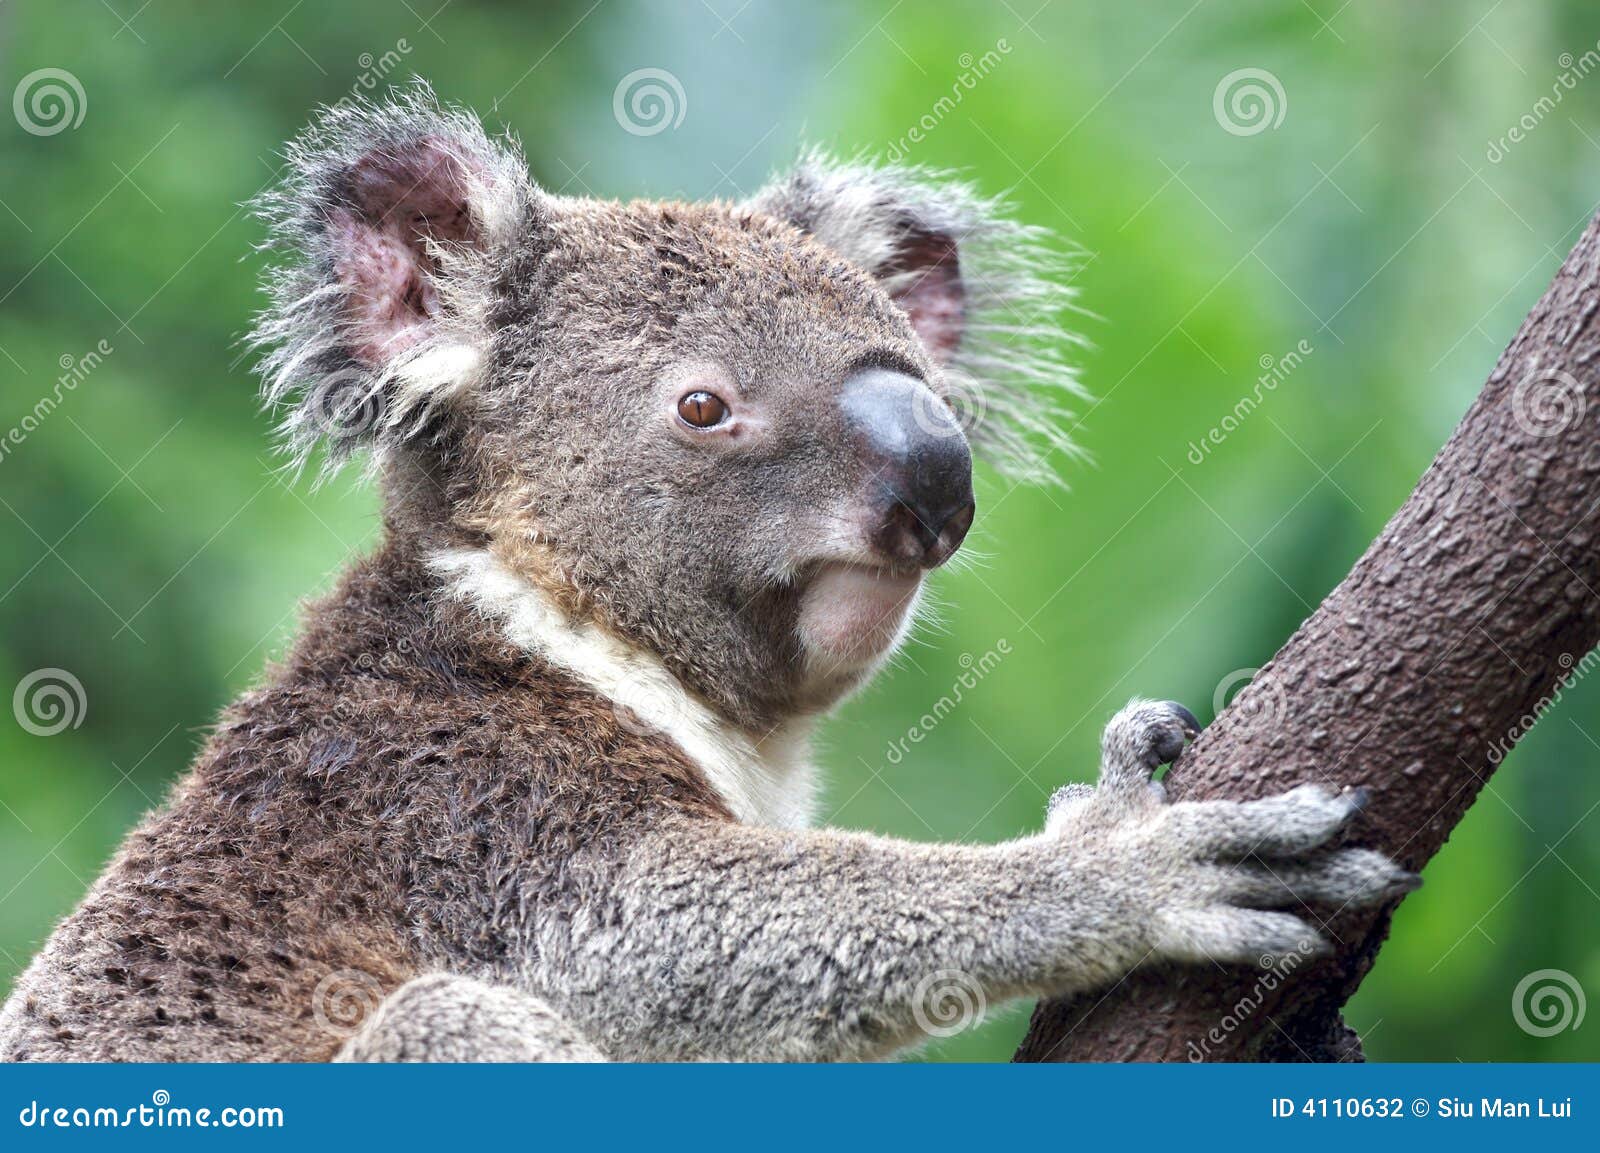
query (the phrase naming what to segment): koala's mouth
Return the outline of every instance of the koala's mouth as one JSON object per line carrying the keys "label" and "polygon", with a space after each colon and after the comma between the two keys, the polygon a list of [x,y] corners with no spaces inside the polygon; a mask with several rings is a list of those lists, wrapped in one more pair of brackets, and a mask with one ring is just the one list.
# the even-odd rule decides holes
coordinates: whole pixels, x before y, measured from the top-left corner
{"label": "koala's mouth", "polygon": [[801,600],[799,632],[810,665],[822,673],[850,672],[874,660],[893,648],[909,625],[921,589],[923,573],[918,569],[886,569],[855,563],[831,561],[820,564],[805,585]]}

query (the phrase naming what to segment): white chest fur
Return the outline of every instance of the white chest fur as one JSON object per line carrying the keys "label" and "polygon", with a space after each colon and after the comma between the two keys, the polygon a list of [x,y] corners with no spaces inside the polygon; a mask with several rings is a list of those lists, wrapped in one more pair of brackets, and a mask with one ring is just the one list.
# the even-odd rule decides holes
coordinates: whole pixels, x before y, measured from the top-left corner
{"label": "white chest fur", "polygon": [[439,551],[428,559],[432,568],[446,578],[449,593],[471,605],[493,622],[510,642],[564,670],[613,704],[626,728],[673,742],[700,770],[740,821],[790,829],[808,826],[813,819],[814,775],[809,753],[809,722],[796,722],[758,738],[730,724],[685,689],[655,654],[630,644],[591,622],[573,622],[543,591],[508,568],[487,550],[464,549]]}

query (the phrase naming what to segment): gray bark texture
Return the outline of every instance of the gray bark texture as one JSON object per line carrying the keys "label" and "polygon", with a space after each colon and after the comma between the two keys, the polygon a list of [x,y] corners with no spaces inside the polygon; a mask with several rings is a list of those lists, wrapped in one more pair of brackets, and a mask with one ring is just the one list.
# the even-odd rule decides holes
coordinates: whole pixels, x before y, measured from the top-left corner
{"label": "gray bark texture", "polygon": [[[1309,781],[1368,787],[1373,800],[1348,840],[1383,850],[1411,869],[1420,869],[1445,842],[1507,750],[1571,678],[1600,637],[1600,337],[1600,220],[1594,219],[1501,357],[1482,392],[1402,507],[1344,580],[1168,773],[1173,799],[1257,799]],[[1342,1007],[1371,968],[1391,922],[1392,906],[1375,914],[1317,910],[1335,944],[1335,956],[1290,967],[1285,976],[1218,966],[1136,971],[1108,993],[1040,1004],[1016,1059],[1026,1061],[1327,1061],[1361,1059],[1361,1044],[1341,1020]]]}

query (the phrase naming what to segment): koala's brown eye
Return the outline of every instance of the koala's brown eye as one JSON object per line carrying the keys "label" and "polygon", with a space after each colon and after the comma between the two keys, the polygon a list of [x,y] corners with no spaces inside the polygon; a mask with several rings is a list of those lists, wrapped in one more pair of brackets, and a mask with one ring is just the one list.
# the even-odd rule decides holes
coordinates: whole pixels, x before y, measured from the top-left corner
{"label": "koala's brown eye", "polygon": [[722,399],[714,394],[703,390],[698,390],[684,395],[678,402],[677,409],[680,419],[692,427],[704,429],[714,427],[722,423],[728,417],[728,407]]}

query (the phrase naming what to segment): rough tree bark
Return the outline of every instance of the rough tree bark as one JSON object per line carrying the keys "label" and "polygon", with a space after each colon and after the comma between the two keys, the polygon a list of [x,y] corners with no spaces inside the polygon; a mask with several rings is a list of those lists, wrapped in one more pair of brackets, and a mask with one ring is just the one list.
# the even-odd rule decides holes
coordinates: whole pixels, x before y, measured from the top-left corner
{"label": "rough tree bark", "polygon": [[[1172,769],[1166,779],[1174,798],[1259,798],[1310,780],[1370,787],[1373,801],[1350,840],[1383,849],[1416,870],[1440,848],[1502,757],[1600,638],[1600,384],[1595,371],[1600,351],[1600,221],[1596,217],[1500,359],[1481,394],[1399,511],[1346,578]],[[1289,966],[1287,980],[1264,979],[1262,973],[1205,966],[1178,971],[1138,971],[1107,994],[1040,1004],[1017,1060],[1360,1060],[1360,1043],[1339,1017],[1387,935],[1392,907],[1375,914],[1338,913],[1326,921],[1337,948],[1332,959]]]}

